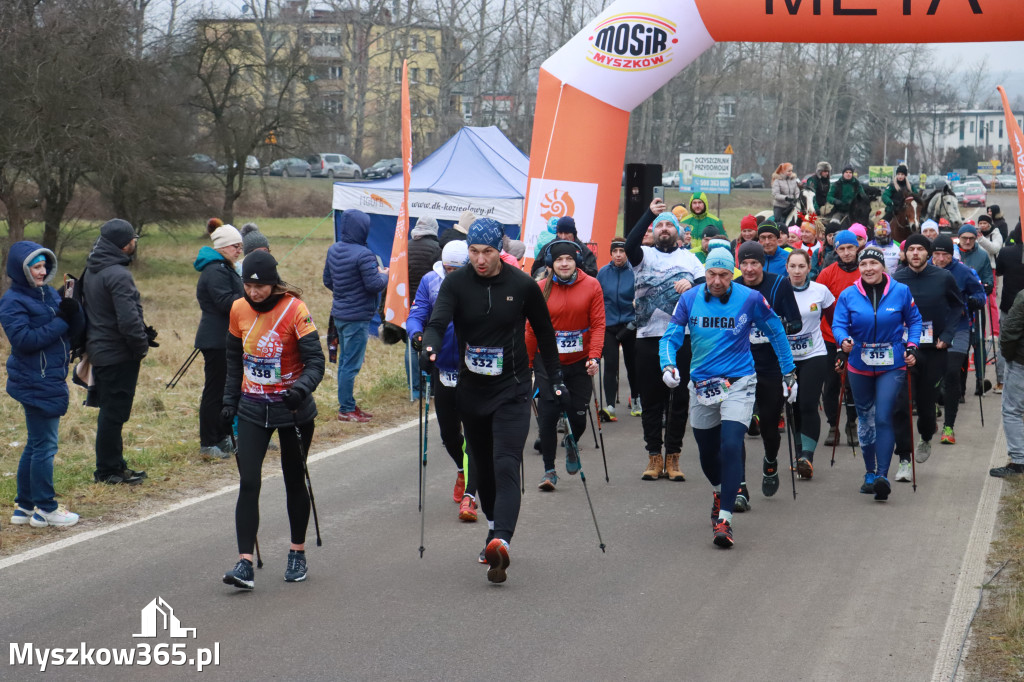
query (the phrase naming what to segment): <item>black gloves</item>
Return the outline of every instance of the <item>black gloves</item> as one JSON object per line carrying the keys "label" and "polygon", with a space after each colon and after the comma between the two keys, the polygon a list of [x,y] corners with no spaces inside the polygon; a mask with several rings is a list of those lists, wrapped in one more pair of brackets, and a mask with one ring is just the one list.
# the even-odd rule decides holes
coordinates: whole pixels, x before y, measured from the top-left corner
{"label": "black gloves", "polygon": [[906,354],[911,356],[915,359],[915,363],[920,360],[919,349],[914,346],[908,346],[905,350]]}
{"label": "black gloves", "polygon": [[840,349],[837,353],[836,359],[835,370],[836,372],[841,374],[845,369],[848,357],[848,353]]}
{"label": "black gloves", "polygon": [[145,331],[148,341],[149,347],[159,347],[159,344],[155,340],[158,334],[157,330],[156,330],[151,326],[146,326]]}
{"label": "black gloves", "polygon": [[304,390],[296,386],[292,386],[282,394],[282,400],[284,404],[290,411],[294,412],[300,407],[301,407],[306,398],[306,394]]}
{"label": "black gloves", "polygon": [[422,349],[422,339],[423,337],[422,332],[417,332],[412,335],[410,340],[412,348],[419,353]]}
{"label": "black gloves", "polygon": [[[419,361],[420,371],[423,373],[430,374],[434,368],[436,357],[436,351],[434,351],[432,347],[426,347],[421,350],[419,354]],[[431,355],[435,357],[435,359],[431,359]]]}
{"label": "black gloves", "polygon": [[79,303],[74,298],[62,298],[58,305],[56,316],[68,322],[77,314],[80,309]]}
{"label": "black gloves", "polygon": [[223,427],[224,427],[225,431],[232,431],[237,409],[235,406],[226,405],[222,407],[220,415]]}
{"label": "black gloves", "polygon": [[555,400],[561,411],[568,412],[572,406],[570,396],[567,388],[560,374],[552,385],[552,390],[554,394]]}

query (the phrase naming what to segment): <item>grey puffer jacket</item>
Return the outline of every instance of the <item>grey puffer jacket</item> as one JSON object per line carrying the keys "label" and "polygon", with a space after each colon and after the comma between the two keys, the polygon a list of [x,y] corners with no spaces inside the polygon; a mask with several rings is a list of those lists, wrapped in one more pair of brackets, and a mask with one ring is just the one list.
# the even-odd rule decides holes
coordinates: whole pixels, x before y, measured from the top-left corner
{"label": "grey puffer jacket", "polygon": [[83,288],[84,302],[87,320],[86,349],[93,366],[109,366],[125,362],[139,362],[146,356],[149,348],[140,295],[128,267],[131,257],[106,238],[99,237],[87,259]]}
{"label": "grey puffer jacket", "polygon": [[792,177],[778,177],[773,180],[772,187],[773,207],[784,208],[791,206],[787,199],[795,200],[799,198],[800,192],[800,185],[799,180],[795,175]]}

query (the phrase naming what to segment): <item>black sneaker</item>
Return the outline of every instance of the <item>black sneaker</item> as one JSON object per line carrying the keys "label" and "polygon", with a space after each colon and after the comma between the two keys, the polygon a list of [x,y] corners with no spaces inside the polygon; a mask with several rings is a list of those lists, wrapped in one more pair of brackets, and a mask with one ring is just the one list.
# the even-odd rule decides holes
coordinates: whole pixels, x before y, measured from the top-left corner
{"label": "black sneaker", "polygon": [[755,437],[760,435],[759,419],[757,415],[753,415],[747,431],[747,436]]}
{"label": "black sneaker", "polygon": [[1006,465],[1006,466],[990,469],[990,476],[1001,478],[1012,478],[1020,475],[1024,475],[1024,464],[1012,462]]}
{"label": "black sneaker", "polygon": [[541,453],[541,440],[539,437],[535,439],[533,446],[534,450],[538,453]]}
{"label": "black sneaker", "polygon": [[481,550],[481,551],[478,557],[478,562],[481,564],[488,564],[488,561],[486,557],[486,547],[494,537],[494,530],[489,530],[486,537],[485,544],[485,548]]}
{"label": "black sneaker", "polygon": [[141,483],[144,477],[136,475],[135,473],[127,469],[119,473],[102,476],[98,476],[94,474],[94,482],[110,485],[116,485],[120,484],[131,485],[137,485]]}
{"label": "black sneaker", "polygon": [[874,500],[883,501],[887,500],[892,488],[885,476],[876,476],[873,484]]}
{"label": "black sneaker", "polygon": [[771,497],[778,491],[780,483],[778,472],[778,464],[777,460],[769,460],[764,457],[762,471],[763,475],[762,484],[762,494],[766,497]]}
{"label": "black sneaker", "polygon": [[300,582],[305,580],[307,576],[307,565],[305,551],[290,550],[288,555],[285,576],[286,582]]}
{"label": "black sneaker", "polygon": [[252,561],[240,558],[233,569],[224,575],[223,580],[225,584],[232,585],[239,589],[250,590],[254,589],[254,573]]}
{"label": "black sneaker", "polygon": [[136,477],[142,479],[148,478],[147,472],[143,471],[136,471],[126,467],[123,471],[123,475],[127,477]]}
{"label": "black sneaker", "polygon": [[750,510],[751,506],[749,500],[749,493],[745,483],[740,486],[734,505],[734,512],[742,513]]}
{"label": "black sneaker", "polygon": [[991,380],[985,379],[983,384],[976,384],[975,396],[983,395],[992,389],[992,385]]}

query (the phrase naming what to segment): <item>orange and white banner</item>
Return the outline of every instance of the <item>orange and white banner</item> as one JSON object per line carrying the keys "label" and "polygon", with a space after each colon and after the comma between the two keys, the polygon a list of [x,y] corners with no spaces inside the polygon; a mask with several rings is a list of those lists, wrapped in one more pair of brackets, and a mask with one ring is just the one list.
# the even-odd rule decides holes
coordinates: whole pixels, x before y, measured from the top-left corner
{"label": "orange and white banner", "polygon": [[1006,92],[1002,86],[997,86],[1003,105],[1010,150],[1013,159],[1014,169],[1018,191],[1018,198],[1021,216],[1024,216],[1024,135],[1011,109]]}
{"label": "orange and white banner", "polygon": [[403,171],[403,190],[401,202],[399,207],[389,268],[389,279],[385,302],[385,313],[384,322],[405,328],[410,308],[410,298],[409,285],[408,262],[409,206],[409,195],[412,167],[412,144],[409,88],[407,72],[407,61],[403,61],[401,93],[401,130]]}
{"label": "orange and white banner", "polygon": [[716,42],[751,41],[871,43],[978,42],[1020,40],[1024,33],[1024,11],[1019,0],[619,0],[610,5],[541,66],[531,146],[529,180],[522,238],[532,244],[546,227],[547,220],[572,202],[578,230],[597,243],[598,261],[607,262],[608,245],[614,236],[618,219],[629,112]]}

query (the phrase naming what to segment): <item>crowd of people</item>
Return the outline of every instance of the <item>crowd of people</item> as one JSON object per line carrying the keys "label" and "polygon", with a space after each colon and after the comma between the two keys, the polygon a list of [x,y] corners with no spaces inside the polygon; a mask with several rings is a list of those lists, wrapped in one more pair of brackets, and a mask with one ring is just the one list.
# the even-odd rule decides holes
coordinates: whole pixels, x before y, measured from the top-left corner
{"label": "crowd of people", "polygon": [[[863,190],[846,167],[839,182],[828,183],[831,166],[823,161],[806,187],[799,184],[791,164],[779,165],[772,185],[773,212],[740,219],[732,242],[702,193],[670,209],[657,197],[636,224],[610,242],[609,263],[598,270],[596,254],[580,239],[573,216],[551,219],[525,272],[525,244],[507,237],[500,223],[468,213],[440,235],[437,220],[421,216],[409,236],[409,283],[414,296],[406,328],[406,369],[414,399],[429,385],[443,444],[457,470],[452,496],[464,522],[486,518],[487,534],[479,558],[492,582],[505,582],[520,506],[524,450],[534,413],[542,466],[538,490],[552,493],[560,487],[558,451],[565,449],[564,474],[580,473],[577,442],[586,429],[592,400],[600,423],[640,417],[645,448],[640,480],[685,482],[681,457],[686,426],[692,429],[702,471],[712,489],[712,541],[721,548],[734,546],[734,515],[753,508],[747,482],[746,437],[763,441],[761,494],[769,498],[779,490],[780,451],[785,430],[796,446],[793,467],[800,479],[813,479],[816,449],[837,444],[845,411],[847,442],[860,447],[866,469],[858,490],[882,502],[930,456],[933,437],[954,446],[956,420],[973,362],[975,395],[1003,393],[1002,409],[1010,462],[989,472],[997,478],[1024,474],[1024,267],[1020,224],[1009,234],[997,205],[950,236],[930,220],[902,243],[895,243],[887,219],[842,228],[808,213],[791,230],[781,226],[801,191],[811,190],[815,207],[848,205]],[[195,263],[200,321],[193,345],[204,361],[204,386],[199,407],[199,453],[206,458],[236,458],[240,481],[235,517],[238,560],[223,582],[252,590],[262,464],[277,430],[291,532],[285,579],[296,583],[307,578],[305,543],[311,500],[305,463],[318,413],[313,395],[326,370],[320,335],[300,290],[282,281],[268,241],[254,224],[239,229],[212,219]],[[54,499],[53,468],[59,420],[66,411],[72,353],[81,357],[72,379],[88,389],[86,404],[98,408],[94,480],[109,485],[139,485],[147,476],[125,461],[121,431],[130,417],[140,365],[158,336],[147,323],[130,269],[139,236],[128,222],[113,219],[102,226],[82,277],[55,290],[56,256],[33,241],[13,244],[5,266],[11,284],[0,301],[0,321],[11,344],[7,391],[23,405],[28,436],[19,466],[13,525],[72,526],[79,518]],[[330,360],[337,362],[337,420],[364,424],[373,417],[355,402],[354,385],[389,271],[368,246],[369,215],[350,209],[339,220],[341,238],[327,250],[322,280],[333,296],[327,331]],[[887,208],[912,189],[901,166]],[[988,362],[995,364],[995,385],[984,378]]]}

